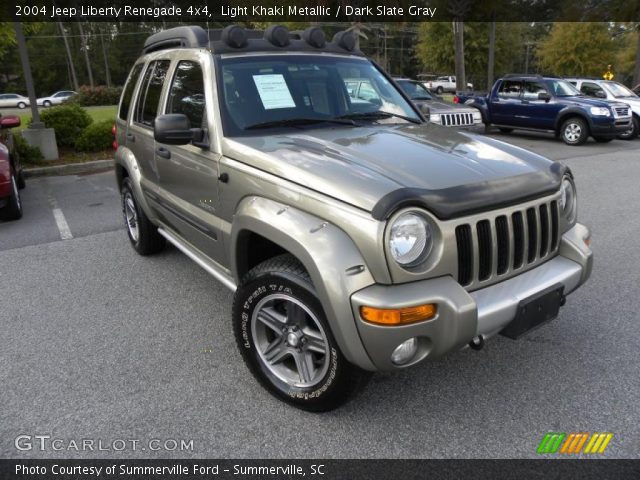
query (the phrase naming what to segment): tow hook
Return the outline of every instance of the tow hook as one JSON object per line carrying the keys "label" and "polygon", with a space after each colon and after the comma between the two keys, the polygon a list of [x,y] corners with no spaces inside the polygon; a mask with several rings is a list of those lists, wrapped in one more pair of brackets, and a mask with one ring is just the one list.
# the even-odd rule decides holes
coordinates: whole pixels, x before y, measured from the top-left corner
{"label": "tow hook", "polygon": [[469,347],[474,350],[481,350],[484,346],[485,342],[484,339],[485,338],[481,335],[478,336],[473,338],[469,343]]}

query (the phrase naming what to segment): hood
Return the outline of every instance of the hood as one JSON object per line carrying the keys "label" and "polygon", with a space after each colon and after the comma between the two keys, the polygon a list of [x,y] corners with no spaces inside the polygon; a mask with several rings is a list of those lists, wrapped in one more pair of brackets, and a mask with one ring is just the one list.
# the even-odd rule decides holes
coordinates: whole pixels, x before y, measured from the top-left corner
{"label": "hood", "polygon": [[[402,202],[407,203],[406,196],[450,192],[461,196],[460,187],[468,187],[463,196],[473,195],[477,207],[483,207],[494,202],[503,202],[506,197],[500,193],[506,187],[517,187],[516,197],[530,196],[560,185],[556,174],[552,171],[558,164],[520,148],[489,138],[432,124],[392,126],[386,125],[348,128],[313,128],[280,135],[226,138],[223,144],[224,155],[371,212],[386,196],[398,197],[398,192],[405,192]],[[460,199],[439,195],[435,203],[457,203]],[[458,210],[439,215],[444,217],[462,213]],[[437,212],[442,205],[425,205]],[[513,178],[528,179],[524,183],[512,182]],[[476,189],[482,185],[483,194]]]}
{"label": "hood", "polygon": [[584,106],[585,105],[591,107],[591,106],[596,107],[610,107],[613,101],[608,101],[610,100],[592,98],[584,96],[585,97],[578,97],[575,96],[571,97],[559,97],[569,103],[572,103],[576,105]]}
{"label": "hood", "polygon": [[428,107],[431,113],[443,113],[458,112],[456,113],[464,112],[477,111],[477,109],[464,105],[460,105],[442,100],[436,99],[431,100],[413,100],[411,101],[421,109],[425,106]]}

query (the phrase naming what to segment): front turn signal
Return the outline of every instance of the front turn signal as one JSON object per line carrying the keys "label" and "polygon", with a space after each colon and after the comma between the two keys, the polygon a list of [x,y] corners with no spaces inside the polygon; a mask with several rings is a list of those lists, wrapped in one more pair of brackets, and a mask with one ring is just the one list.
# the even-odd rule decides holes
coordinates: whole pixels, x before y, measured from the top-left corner
{"label": "front turn signal", "polygon": [[428,320],[434,318],[437,312],[437,304],[426,304],[417,306],[397,309],[382,309],[365,306],[360,306],[360,314],[363,320],[375,324],[387,326],[399,326]]}

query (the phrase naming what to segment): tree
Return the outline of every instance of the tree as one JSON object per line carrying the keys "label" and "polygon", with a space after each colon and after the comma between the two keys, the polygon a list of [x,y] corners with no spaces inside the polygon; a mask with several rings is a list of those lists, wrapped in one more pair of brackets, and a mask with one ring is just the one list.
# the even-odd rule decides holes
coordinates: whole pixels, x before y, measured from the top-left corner
{"label": "tree", "polygon": [[579,22],[555,22],[548,37],[542,41],[537,51],[537,61],[546,73],[557,75],[578,76],[601,76],[609,64],[615,64],[615,51],[612,37],[609,31],[609,24],[602,22],[595,23]]}

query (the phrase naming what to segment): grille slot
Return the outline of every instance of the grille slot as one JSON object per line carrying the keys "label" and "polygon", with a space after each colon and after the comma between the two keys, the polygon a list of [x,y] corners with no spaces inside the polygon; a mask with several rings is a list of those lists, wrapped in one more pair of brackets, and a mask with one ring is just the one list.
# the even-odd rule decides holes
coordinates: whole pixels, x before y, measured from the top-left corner
{"label": "grille slot", "polygon": [[477,223],[478,254],[479,256],[479,270],[478,277],[480,281],[488,279],[491,275],[492,253],[492,249],[491,228],[489,220],[483,220]]}
{"label": "grille slot", "polygon": [[465,286],[470,284],[472,280],[473,264],[473,250],[471,230],[469,225],[466,224],[456,227],[456,239],[458,254],[458,280],[461,285]]}
{"label": "grille slot", "polygon": [[504,215],[496,218],[497,253],[497,274],[500,275],[504,274],[508,270],[509,256],[509,234],[507,218]]}
{"label": "grille slot", "polygon": [[534,208],[528,208],[526,214],[527,218],[528,240],[528,248],[527,263],[531,263],[535,260],[537,248],[537,238],[538,232],[537,223],[536,212]]}
{"label": "grille slot", "polygon": [[494,283],[499,275],[506,278],[532,267],[552,256],[557,250],[559,242],[559,215],[557,199],[520,209],[512,208],[503,214],[495,216],[489,215],[485,218],[480,217],[475,223],[464,223],[457,225],[455,229],[458,264],[458,280],[460,284],[471,289],[478,288],[478,283],[485,285]]}
{"label": "grille slot", "polygon": [[549,238],[549,217],[546,203],[539,206],[540,220],[540,257],[543,258],[547,254]]}

